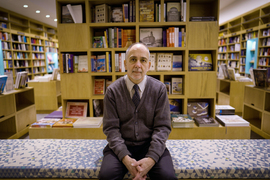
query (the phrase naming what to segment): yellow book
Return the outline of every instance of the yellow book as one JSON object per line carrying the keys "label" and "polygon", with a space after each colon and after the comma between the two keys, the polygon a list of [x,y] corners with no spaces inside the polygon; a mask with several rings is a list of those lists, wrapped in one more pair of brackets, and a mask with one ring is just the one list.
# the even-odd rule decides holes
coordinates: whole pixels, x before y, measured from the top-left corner
{"label": "yellow book", "polygon": [[108,48],[108,47],[107,34],[105,30],[104,32],[105,40],[106,48]]}
{"label": "yellow book", "polygon": [[109,63],[110,65],[109,60],[109,52],[106,52],[106,68],[107,72],[110,72],[110,70]]}

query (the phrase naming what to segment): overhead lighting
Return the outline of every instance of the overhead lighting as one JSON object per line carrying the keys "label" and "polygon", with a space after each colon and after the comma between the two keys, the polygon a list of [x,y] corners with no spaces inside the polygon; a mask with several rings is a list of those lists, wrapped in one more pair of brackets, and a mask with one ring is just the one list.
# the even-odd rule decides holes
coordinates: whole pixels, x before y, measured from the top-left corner
{"label": "overhead lighting", "polygon": [[46,18],[49,18],[50,16],[51,15],[46,15]]}
{"label": "overhead lighting", "polygon": [[23,5],[24,8],[28,8],[28,5]]}
{"label": "overhead lighting", "polygon": [[54,21],[57,21],[57,19],[54,19]]}
{"label": "overhead lighting", "polygon": [[40,13],[40,10],[36,10],[36,13]]}

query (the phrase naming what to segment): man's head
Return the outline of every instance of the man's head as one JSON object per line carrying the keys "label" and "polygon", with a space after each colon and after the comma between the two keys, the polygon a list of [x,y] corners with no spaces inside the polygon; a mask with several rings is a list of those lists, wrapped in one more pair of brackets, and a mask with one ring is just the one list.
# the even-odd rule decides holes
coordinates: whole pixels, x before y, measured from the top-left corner
{"label": "man's head", "polygon": [[150,54],[149,50],[144,44],[140,43],[134,43],[127,49],[126,54],[126,60],[124,61],[125,67],[126,71],[127,69],[127,74],[129,78],[133,83],[137,84],[141,82],[149,69],[151,62],[149,62]]}

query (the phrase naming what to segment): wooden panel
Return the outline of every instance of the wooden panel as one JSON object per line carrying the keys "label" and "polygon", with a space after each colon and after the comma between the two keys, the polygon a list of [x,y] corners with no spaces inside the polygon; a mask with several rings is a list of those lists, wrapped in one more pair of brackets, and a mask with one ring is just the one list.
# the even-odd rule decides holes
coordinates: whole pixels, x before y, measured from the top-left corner
{"label": "wooden panel", "polygon": [[61,85],[62,95],[62,99],[71,99],[75,98],[80,99],[89,99],[90,97],[90,93],[92,93],[90,86],[91,82],[90,81],[90,77],[88,73],[71,73],[69,74],[61,74]]}
{"label": "wooden panel", "polygon": [[229,105],[230,103],[230,97],[227,95],[222,93],[218,93],[218,100],[217,104],[220,105]]}
{"label": "wooden panel", "polygon": [[29,107],[22,111],[18,113],[17,113],[16,117],[16,121],[17,131],[18,132],[24,129],[33,123],[36,122],[36,112],[35,105],[34,105],[30,107]]}
{"label": "wooden panel", "polygon": [[204,49],[209,48],[213,48],[217,49],[218,43],[217,44],[218,35],[218,31],[219,27],[217,22],[189,22],[188,33],[187,38],[187,42],[188,48],[192,48],[192,49],[196,48],[200,48]]}
{"label": "wooden panel", "polygon": [[0,99],[0,120],[1,122],[1,118],[12,114],[15,113],[15,98],[14,94],[9,94],[11,95],[6,95],[2,96],[1,94]]}
{"label": "wooden panel", "polygon": [[266,113],[264,113],[263,116],[262,131],[263,131],[270,135],[270,114]]}
{"label": "wooden panel", "polygon": [[262,110],[263,110],[263,106],[264,92],[259,89],[251,87],[247,87],[246,85],[245,89],[244,102],[248,104],[258,108]]}
{"label": "wooden panel", "polygon": [[69,51],[75,51],[77,50],[84,51],[88,50],[88,41],[90,41],[88,37],[89,37],[87,33],[88,31],[87,24],[58,24],[58,32],[62,32],[58,34],[59,46],[59,48],[62,52],[62,50]]}
{"label": "wooden panel", "polygon": [[201,72],[203,73],[190,73],[186,76],[188,76],[188,78],[186,82],[187,86],[187,90],[185,92],[187,93],[187,97],[193,98],[210,97],[214,98],[215,97],[216,89],[216,73],[214,72],[210,73],[206,72]]}

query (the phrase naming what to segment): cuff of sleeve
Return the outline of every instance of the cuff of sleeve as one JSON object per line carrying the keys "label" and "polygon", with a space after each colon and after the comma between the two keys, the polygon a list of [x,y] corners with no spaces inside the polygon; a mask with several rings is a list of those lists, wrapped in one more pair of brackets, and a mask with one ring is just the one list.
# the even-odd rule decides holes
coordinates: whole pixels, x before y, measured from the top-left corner
{"label": "cuff of sleeve", "polygon": [[159,157],[156,153],[152,152],[148,152],[146,155],[146,157],[148,157],[152,158],[155,162],[156,164],[158,162],[159,158]]}
{"label": "cuff of sleeve", "polygon": [[124,150],[122,150],[118,155],[119,160],[122,161],[123,158],[127,155],[131,156],[131,153],[126,149]]}

